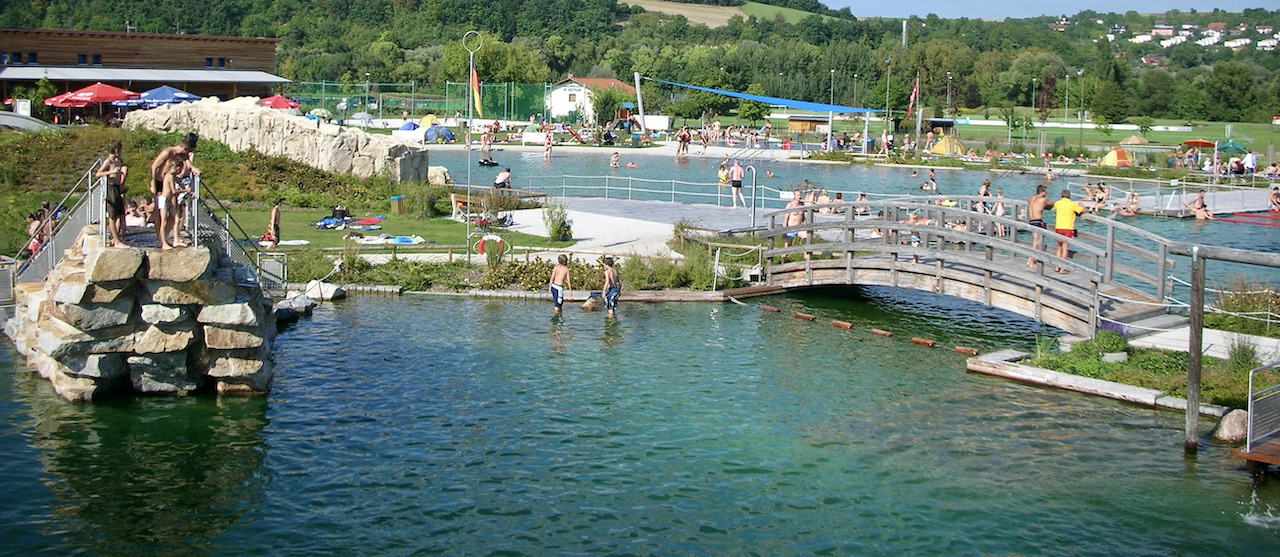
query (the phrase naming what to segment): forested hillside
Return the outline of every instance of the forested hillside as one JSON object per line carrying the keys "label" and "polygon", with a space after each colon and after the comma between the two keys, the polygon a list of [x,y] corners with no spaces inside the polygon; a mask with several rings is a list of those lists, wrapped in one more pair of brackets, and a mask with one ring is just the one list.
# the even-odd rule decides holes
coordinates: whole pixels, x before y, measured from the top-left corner
{"label": "forested hillside", "polygon": [[[557,80],[567,74],[626,78],[635,70],[648,77],[744,90],[753,83],[767,94],[826,102],[834,91],[835,101],[882,108],[887,93],[893,107],[904,109],[914,76],[919,75],[923,105],[942,108],[950,91],[952,109],[988,109],[1035,105],[1046,116],[1067,102],[1064,79],[1070,78],[1070,107],[1079,107],[1081,93],[1092,112],[1113,122],[1135,116],[1263,121],[1280,114],[1280,59],[1275,51],[1184,43],[1167,49],[1154,41],[1136,45],[1127,39],[1163,20],[1176,27],[1184,23],[1247,25],[1243,35],[1260,41],[1257,26],[1280,26],[1280,11],[1250,10],[1240,13],[1099,14],[1085,11],[1060,21],[1049,17],[996,22],[964,19],[909,18],[907,47],[903,48],[902,21],[876,18],[859,21],[811,1],[779,0],[772,3],[791,6],[816,4],[829,19],[816,14],[792,25],[782,21],[734,18],[728,25],[712,29],[610,0],[163,0],[150,2],[113,0],[33,0],[0,6],[0,26],[124,30],[126,20],[137,31],[280,37],[277,72],[298,81],[362,81],[366,72],[378,82],[436,82],[465,80],[466,54],[459,41],[465,30],[478,29],[488,38],[477,59],[483,80],[534,83]],[[1105,38],[1118,25],[1128,26],[1128,33]],[[693,111],[705,108],[685,104],[667,110]]]}

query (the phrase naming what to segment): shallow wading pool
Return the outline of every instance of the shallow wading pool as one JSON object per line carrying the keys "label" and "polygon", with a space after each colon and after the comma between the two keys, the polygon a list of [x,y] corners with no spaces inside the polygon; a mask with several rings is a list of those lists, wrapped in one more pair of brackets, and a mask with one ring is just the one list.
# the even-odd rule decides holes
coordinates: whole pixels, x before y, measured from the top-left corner
{"label": "shallow wading pool", "polygon": [[[783,314],[725,304],[623,304],[618,321],[570,307],[562,319],[552,319],[549,304],[445,297],[357,298],[324,307],[278,337],[274,390],[265,399],[143,398],[74,406],[55,399],[44,381],[26,372],[9,344],[0,345],[0,443],[1,539],[13,554],[482,554],[919,554],[1268,555],[1280,551],[1280,483],[1255,486],[1225,447],[1205,443],[1197,456],[1183,458],[1182,415],[968,374],[958,354],[909,344],[912,335],[936,339],[940,346],[1031,347],[1039,325],[960,301],[887,289],[833,289],[767,300]],[[795,310],[816,314],[817,323],[786,317]],[[854,323],[848,331],[822,324],[833,318]],[[871,326],[898,333],[886,339],[866,333]]]}

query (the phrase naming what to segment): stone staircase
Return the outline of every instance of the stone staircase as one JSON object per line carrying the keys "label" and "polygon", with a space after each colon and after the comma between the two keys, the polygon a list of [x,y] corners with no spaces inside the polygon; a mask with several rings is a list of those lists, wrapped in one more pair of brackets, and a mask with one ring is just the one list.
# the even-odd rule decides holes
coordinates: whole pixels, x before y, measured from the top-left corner
{"label": "stone staircase", "polygon": [[3,328],[31,369],[50,381],[56,393],[69,401],[84,402],[114,391],[181,394],[209,388],[222,395],[266,393],[272,377],[271,344],[277,326],[270,302],[256,285],[236,281],[236,266],[216,242],[164,251],[148,247],[121,249],[105,247],[97,226],[85,226],[44,282],[16,284],[14,315]]}

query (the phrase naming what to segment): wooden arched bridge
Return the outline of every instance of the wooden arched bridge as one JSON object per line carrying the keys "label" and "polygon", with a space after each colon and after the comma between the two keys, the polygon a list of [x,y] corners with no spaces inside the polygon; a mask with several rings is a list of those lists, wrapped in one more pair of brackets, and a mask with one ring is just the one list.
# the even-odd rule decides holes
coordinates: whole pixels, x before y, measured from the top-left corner
{"label": "wooden arched bridge", "polygon": [[[961,298],[1010,311],[1082,336],[1092,336],[1103,322],[1125,324],[1168,311],[1164,300],[1170,286],[1167,277],[1172,266],[1169,240],[1116,220],[1086,214],[1077,219],[1077,238],[1067,238],[1052,231],[1052,211],[1045,212],[1048,231],[1031,225],[1025,220],[1026,201],[1002,198],[957,196],[917,196],[867,202],[809,205],[768,214],[767,228],[758,234],[769,239],[763,271],[767,284],[789,288],[835,285],[873,285],[914,289]],[[1065,260],[1054,254],[1058,242],[1065,242],[1071,250]],[[803,224],[783,226],[791,212],[803,214]],[[1009,217],[991,213],[997,202],[1002,203]]]}

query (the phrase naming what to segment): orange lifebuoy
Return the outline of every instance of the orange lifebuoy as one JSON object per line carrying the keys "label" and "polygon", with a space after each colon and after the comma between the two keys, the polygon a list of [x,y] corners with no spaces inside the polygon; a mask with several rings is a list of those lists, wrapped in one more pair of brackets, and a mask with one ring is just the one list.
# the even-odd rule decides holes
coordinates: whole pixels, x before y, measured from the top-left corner
{"label": "orange lifebuoy", "polygon": [[495,249],[497,255],[501,255],[505,253],[506,247],[501,237],[493,234],[483,236],[476,244],[477,252],[481,255],[486,255],[487,249]]}

